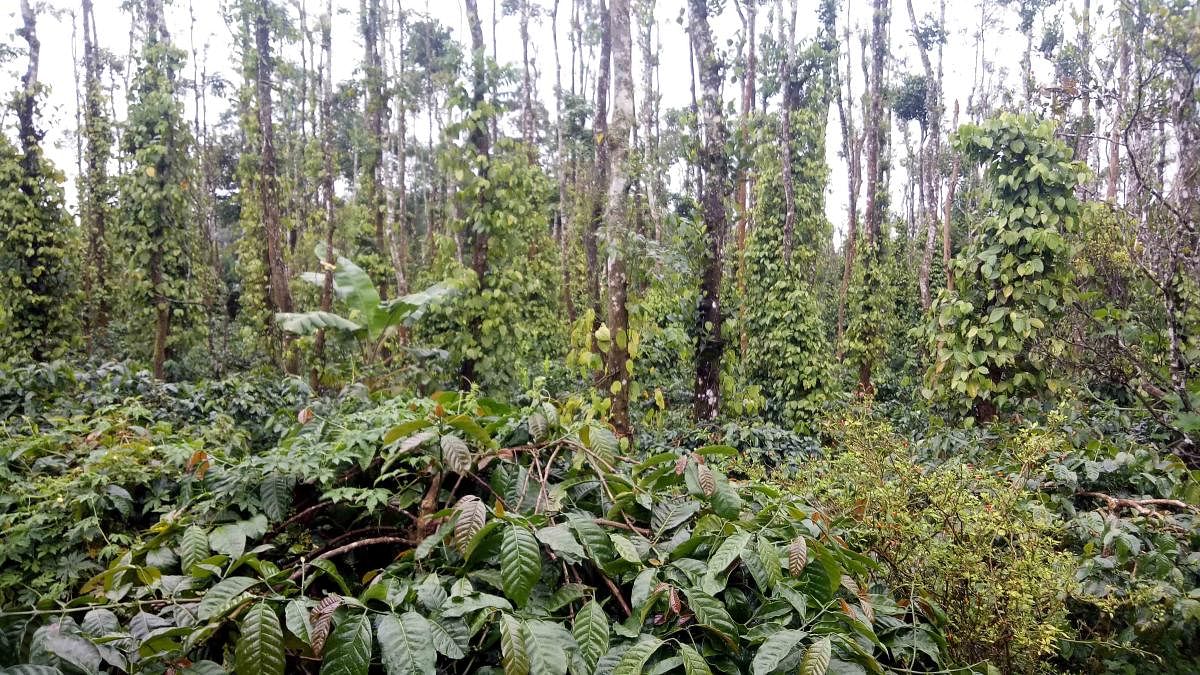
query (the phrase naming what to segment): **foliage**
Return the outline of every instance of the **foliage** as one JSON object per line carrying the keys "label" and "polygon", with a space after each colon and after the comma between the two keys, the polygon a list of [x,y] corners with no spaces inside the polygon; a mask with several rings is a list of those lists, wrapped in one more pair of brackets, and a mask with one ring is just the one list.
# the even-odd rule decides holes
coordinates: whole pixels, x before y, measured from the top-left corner
{"label": "foliage", "polygon": [[[1066,623],[1066,597],[1071,587],[1070,556],[1058,550],[1056,522],[1046,510],[1030,505],[1024,486],[1003,479],[982,468],[951,459],[938,466],[924,466],[906,441],[893,433],[889,426],[854,411],[826,420],[824,430],[835,449],[827,461],[808,466],[796,478],[797,488],[813,493],[815,503],[825,505],[834,523],[844,528],[848,545],[869,551],[880,563],[878,577],[902,592],[944,627],[953,663],[968,664],[986,661],[1006,672],[1038,672],[1038,664],[1055,653],[1061,639],[1070,637]],[[932,638],[909,643],[908,653],[916,655],[933,644]]]}
{"label": "foliage", "polygon": [[[356,411],[318,404],[270,450],[250,452],[200,438],[185,443],[153,440],[167,430],[161,424],[143,432],[82,417],[61,431],[63,440],[91,438],[99,452],[28,450],[9,456],[8,470],[37,477],[19,509],[57,513],[91,509],[96,514],[85,527],[48,519],[37,524],[44,530],[62,528],[104,544],[98,549],[84,548],[38,605],[50,611],[6,616],[3,657],[57,666],[118,667],[133,672],[154,671],[184,658],[211,668],[262,661],[292,672],[301,657],[324,659],[325,667],[362,673],[373,659],[390,672],[429,672],[435,662],[450,671],[525,667],[531,672],[623,672],[651,668],[739,668],[763,673],[815,660],[875,669],[915,633],[938,634],[893,600],[884,587],[861,584],[875,564],[845,548],[816,510],[767,486],[735,486],[707,461],[729,450],[718,445],[629,462],[614,454],[615,438],[576,398],[559,408],[540,401],[522,411],[469,395],[443,394],[434,398],[384,402]],[[52,507],[64,492],[78,494],[67,507]],[[110,409],[115,420],[139,408]],[[77,595],[62,593],[90,576]],[[6,556],[23,552],[6,543]],[[936,651],[919,662],[936,663]]]}
{"label": "foliage", "polygon": [[[746,244],[745,261],[744,321],[738,328],[748,334],[747,348],[740,361],[746,383],[760,386],[767,402],[764,412],[768,419],[788,426],[807,427],[827,395],[831,350],[817,298],[811,289],[818,276],[819,263],[828,245],[832,227],[825,216],[822,186],[828,172],[824,151],[824,124],[817,124],[819,114],[808,108],[793,113],[793,166],[796,214],[794,255],[790,263],[779,256],[785,234],[783,189],[779,172],[778,145],[770,140],[759,145],[756,210],[753,229]],[[764,130],[774,132],[769,124]]]}
{"label": "foliage", "polygon": [[[419,341],[449,352],[456,367],[464,360],[474,360],[482,384],[503,391],[519,391],[521,386],[528,386],[546,358],[559,359],[565,353],[566,331],[559,309],[561,291],[557,249],[549,235],[549,198],[552,187],[542,169],[530,163],[527,148],[506,140],[494,148],[490,158],[474,158],[469,146],[454,146],[441,160],[442,168],[462,183],[456,197],[465,216],[454,227],[485,232],[488,238],[486,278],[474,280],[473,290],[432,311],[417,332]],[[452,258],[433,267],[433,280],[459,276],[471,264]],[[487,179],[481,179],[469,169],[479,162],[487,163]]]}
{"label": "foliage", "polygon": [[131,93],[128,118],[120,141],[128,169],[119,179],[118,223],[114,244],[122,253],[121,261],[113,261],[122,274],[112,327],[127,353],[147,361],[152,358],[157,336],[157,313],[166,311],[167,358],[180,358],[203,343],[207,326],[203,309],[204,288],[212,283],[211,270],[204,258],[198,229],[190,213],[192,170],[190,153],[192,140],[183,116],[183,106],[176,94],[175,76],[182,64],[183,53],[162,41],[152,40],[145,44]]}
{"label": "foliage", "polygon": [[78,247],[77,235],[65,206],[60,176],[35,143],[28,157],[0,133],[0,245],[0,362],[19,363],[29,360],[50,360],[63,356],[72,344],[77,326],[73,312],[77,301],[77,274],[70,262]]}
{"label": "foliage", "polygon": [[1046,325],[1060,315],[1062,306],[1074,300],[1071,275],[1072,244],[1068,237],[1078,227],[1079,205],[1074,188],[1086,175],[1084,166],[1070,161],[1070,149],[1054,136],[1053,123],[1007,113],[976,126],[966,125],[956,135],[956,145],[967,160],[985,164],[989,191],[979,237],[954,261],[955,290],[940,292],[931,309],[931,319],[923,334],[933,361],[928,370],[926,396],[938,398],[984,422],[997,412],[1054,386],[1047,373],[1046,355],[1062,348],[1060,344],[1046,344]]}
{"label": "foliage", "polygon": [[[352,261],[337,254],[333,268],[333,292],[349,311],[347,317],[319,310],[300,313],[277,313],[275,319],[284,331],[301,336],[311,335],[320,330],[331,330],[351,335],[361,342],[369,362],[378,357],[389,339],[396,339],[401,330],[413,325],[423,317],[430,308],[457,296],[461,284],[456,279],[439,283],[421,291],[385,301],[366,273]],[[325,273],[310,272],[301,275],[302,279],[315,286],[322,287],[325,282]],[[324,251],[324,246],[318,246],[314,254],[323,264],[328,257]]]}

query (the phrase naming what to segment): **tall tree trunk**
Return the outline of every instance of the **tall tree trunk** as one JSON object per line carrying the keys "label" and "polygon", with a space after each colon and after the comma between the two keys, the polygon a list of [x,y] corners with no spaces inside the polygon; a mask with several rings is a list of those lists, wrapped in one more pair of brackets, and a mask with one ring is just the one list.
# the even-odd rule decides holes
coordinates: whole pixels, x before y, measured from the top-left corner
{"label": "tall tree trunk", "polygon": [[889,0],[873,0],[873,10],[871,44],[871,62],[867,101],[867,114],[864,123],[864,132],[866,136],[866,179],[867,201],[865,220],[868,246],[874,249],[881,235],[887,186],[883,184],[882,177],[881,154],[884,141],[886,118],[883,106],[884,71],[888,46]]}
{"label": "tall tree trunk", "polygon": [[[320,310],[327,312],[332,309],[333,289],[333,275],[335,263],[334,244],[336,226],[335,207],[334,133],[333,104],[331,29],[333,13],[332,0],[326,0],[325,12],[321,19],[322,70],[321,75],[321,141],[322,169],[321,180],[325,225],[324,238],[325,250],[323,258],[324,277],[320,302]],[[315,346],[316,359],[311,370],[310,381],[314,391],[318,388],[320,376],[318,368],[324,366],[324,354],[326,338],[325,330],[321,329],[316,335]]]}
{"label": "tall tree trunk", "polygon": [[1081,78],[1080,86],[1083,96],[1081,118],[1075,140],[1075,156],[1078,160],[1086,162],[1088,157],[1089,141],[1095,130],[1095,125],[1091,123],[1091,109],[1092,85],[1090,73],[1091,61],[1091,0],[1084,0],[1081,18],[1082,22],[1080,40]]}
{"label": "tall tree trunk", "polygon": [[605,190],[608,183],[609,162],[608,157],[609,142],[607,109],[611,72],[611,18],[605,5],[605,0],[600,0],[599,4],[601,13],[600,60],[597,82],[593,136],[596,142],[595,159],[593,166],[592,210],[584,237],[584,244],[588,275],[588,298],[594,313],[594,323],[598,327],[602,316],[600,292],[600,271],[598,255],[598,234],[605,207]]}
{"label": "tall tree trunk", "polygon": [[[398,297],[408,293],[407,262],[408,246],[407,191],[407,122],[408,114],[407,95],[401,94],[395,98],[389,121],[388,147],[392,155],[387,172],[387,217],[385,221],[385,233]],[[390,41],[385,43],[390,55],[390,64],[400,83],[405,82],[405,64],[403,60],[405,16],[400,8],[396,19],[400,36],[396,46]]]}
{"label": "tall tree trunk", "polygon": [[565,147],[563,93],[561,74],[561,60],[558,41],[557,22],[560,0],[554,0],[551,18],[553,45],[555,57],[556,147],[558,202],[555,229],[558,239],[560,258],[563,300],[569,323],[573,325],[576,319],[576,313],[571,287],[569,234],[570,226],[568,215],[570,210],[567,187],[568,160]]}
{"label": "tall tree trunk", "polygon": [[107,239],[109,180],[107,169],[111,145],[110,127],[105,117],[100,58],[92,0],[82,0],[83,56],[84,63],[83,128],[86,145],[84,174],[81,178],[80,218],[87,242],[84,289],[88,310],[88,351],[91,353],[94,337],[106,327],[108,310],[107,293]]}
{"label": "tall tree trunk", "polygon": [[[946,193],[942,218],[943,262],[946,279],[946,288],[952,291],[954,286],[952,260],[952,213],[956,191],[961,169],[961,157],[958,153],[954,153],[951,171]],[[956,99],[953,114],[952,128],[957,129],[959,117],[959,104]]]}
{"label": "tall tree trunk", "polygon": [[[905,0],[914,36],[926,78],[924,137],[924,145],[921,158],[922,221],[925,227],[925,240],[918,280],[919,291],[922,308],[927,310],[931,304],[930,275],[938,222],[937,209],[938,178],[937,173],[940,162],[941,111],[941,61],[939,57],[938,73],[935,73],[930,55],[930,45],[925,43],[911,0]],[[944,26],[944,0],[941,1],[941,22]]]}
{"label": "tall tree trunk", "polygon": [[[473,78],[472,95],[472,110],[481,110],[488,93],[488,82],[486,74],[486,61],[481,22],[479,16],[477,0],[465,0],[472,47]],[[469,227],[465,237],[464,255],[470,255],[470,267],[475,274],[479,291],[483,292],[487,287],[489,236],[487,231],[480,227]],[[490,139],[486,125],[474,125],[469,134],[469,141],[476,153],[479,164],[479,179],[486,180],[489,172],[488,165],[490,154]],[[476,380],[476,360],[467,358],[462,365],[460,375],[465,387]],[[477,339],[482,327],[482,320],[477,318],[473,320],[470,329]]]}
{"label": "tall tree trunk", "polygon": [[1119,56],[1118,95],[1111,123],[1108,153],[1106,200],[1114,205],[1117,200],[1117,190],[1120,177],[1121,147],[1122,141],[1122,128],[1125,123],[1125,106],[1128,95],[1128,90],[1130,62],[1130,50],[1129,41],[1122,38],[1124,31],[1122,26],[1118,33],[1118,40],[1120,41]]}
{"label": "tall tree trunk", "polygon": [[721,90],[723,67],[715,47],[709,25],[707,0],[689,0],[690,40],[699,63],[700,80],[703,93],[703,115],[704,141],[698,163],[704,175],[703,207],[705,251],[696,330],[697,338],[694,413],[697,420],[712,420],[718,415],[720,398],[720,367],[723,350],[722,327],[723,322],[719,298],[722,277],[723,251],[727,222],[724,200],[726,171],[725,136]]}
{"label": "tall tree trunk", "polygon": [[[361,11],[361,30],[364,40],[364,85],[366,96],[364,111],[364,121],[368,138],[362,166],[362,202],[368,213],[368,222],[373,224],[376,251],[381,255],[390,257],[387,233],[387,213],[385,196],[382,188],[383,152],[386,143],[383,126],[383,116],[387,105],[384,92],[385,78],[380,43],[386,43],[380,0],[362,0]],[[388,284],[384,283],[380,285],[380,295],[386,297]]]}
{"label": "tall tree trunk", "polygon": [[863,137],[857,130],[854,118],[853,72],[851,54],[849,9],[847,9],[847,19],[843,42],[845,50],[845,88],[840,87],[837,100],[842,140],[842,150],[846,160],[848,201],[847,216],[847,232],[844,244],[844,264],[839,296],[837,327],[837,340],[840,358],[841,340],[845,327],[846,298],[855,263],[858,235],[858,200],[862,179],[861,173]]}
{"label": "tall tree trunk", "polygon": [[519,24],[522,49],[522,62],[523,66],[521,92],[522,100],[521,123],[522,138],[530,154],[531,161],[536,161],[537,155],[535,144],[535,124],[533,106],[533,79],[531,72],[529,53],[530,38],[529,29],[530,11],[529,0],[521,0],[520,9]]}
{"label": "tall tree trunk", "polygon": [[[269,295],[273,312],[293,312],[293,305],[289,285],[289,276],[284,255],[280,215],[277,165],[274,138],[272,107],[272,80],[274,72],[274,62],[270,49],[270,34],[271,20],[268,0],[259,0],[255,19],[254,30],[257,55],[256,85],[257,117],[261,139],[260,158],[260,195],[269,273]],[[288,353],[285,358],[285,371],[295,373],[298,367],[296,354]],[[285,351],[290,351],[290,341],[286,342]]]}
{"label": "tall tree trunk", "polygon": [[795,33],[798,4],[797,0],[791,0],[790,20],[787,27],[787,35],[783,34],[781,25],[781,39],[785,40],[787,57],[781,62],[779,77],[782,94],[782,106],[779,117],[779,133],[781,173],[785,205],[785,212],[783,234],[783,256],[785,264],[791,264],[796,213],[794,177],[792,162],[792,119],[795,106],[793,83],[794,70],[796,65],[796,46]]}
{"label": "tall tree trunk", "polygon": [[629,415],[629,385],[631,379],[628,344],[629,316],[627,306],[627,285],[626,256],[630,230],[629,177],[628,156],[634,121],[632,46],[630,0],[610,0],[610,27],[611,31],[614,81],[612,122],[609,128],[609,160],[611,164],[605,215],[607,234],[608,324],[612,338],[607,356],[606,381],[611,383],[612,398],[611,419],[618,435],[627,436],[631,434]]}

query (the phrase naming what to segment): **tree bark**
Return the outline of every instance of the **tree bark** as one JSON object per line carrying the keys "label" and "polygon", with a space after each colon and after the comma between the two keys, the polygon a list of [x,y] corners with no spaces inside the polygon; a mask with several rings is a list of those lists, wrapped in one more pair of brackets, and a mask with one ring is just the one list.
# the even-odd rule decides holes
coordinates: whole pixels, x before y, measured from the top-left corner
{"label": "tree bark", "polygon": [[631,436],[629,413],[630,358],[628,347],[629,316],[627,306],[627,275],[625,258],[630,230],[630,206],[628,202],[629,174],[627,159],[634,122],[632,47],[630,0],[610,0],[610,21],[614,80],[612,121],[609,132],[610,181],[608,185],[605,218],[607,230],[608,325],[612,338],[607,356],[606,381],[610,383],[612,394],[611,420],[618,436]]}
{"label": "tree bark", "polygon": [[698,420],[712,420],[718,415],[720,398],[720,366],[724,345],[722,335],[722,314],[719,299],[722,275],[724,241],[727,228],[727,217],[724,204],[726,167],[725,136],[721,90],[723,65],[719,58],[710,33],[707,0],[689,0],[690,40],[698,63],[703,99],[703,118],[704,140],[698,164],[704,177],[703,207],[705,250],[696,330],[697,338],[694,414]]}
{"label": "tree bark", "polygon": [[[922,308],[928,310],[931,304],[930,275],[938,222],[937,211],[937,169],[940,157],[941,79],[940,75],[941,63],[939,58],[938,71],[936,75],[929,52],[930,48],[922,38],[918,21],[911,0],[905,0],[914,36],[926,78],[924,138],[921,160],[922,219],[925,226],[925,241],[918,279],[919,294]],[[941,4],[941,19],[944,26],[944,0]]]}
{"label": "tree bark", "polygon": [[604,0],[600,0],[601,23],[600,46],[600,61],[597,82],[593,132],[596,143],[595,160],[593,166],[593,189],[592,210],[584,237],[584,244],[588,275],[588,296],[594,315],[594,325],[598,328],[602,314],[600,292],[600,273],[598,247],[599,230],[605,207],[604,202],[609,170],[608,151],[608,125],[607,110],[611,68],[611,19]]}
{"label": "tree bark", "polygon": [[881,236],[887,187],[883,184],[880,157],[884,140],[884,126],[886,118],[883,108],[884,69],[888,45],[889,0],[874,0],[873,9],[871,47],[871,63],[868,88],[867,118],[864,122],[866,149],[867,173],[866,177],[867,201],[865,220],[868,246],[874,248]]}
{"label": "tree bark", "polygon": [[[255,15],[254,30],[257,55],[256,85],[257,115],[261,140],[260,155],[260,196],[266,243],[268,265],[269,298],[274,312],[293,312],[293,305],[289,285],[289,276],[284,255],[279,204],[278,176],[274,137],[272,106],[272,79],[274,72],[274,62],[270,50],[270,8],[267,0],[259,0]],[[296,356],[290,353],[285,359],[285,370],[289,373],[295,373],[297,368]]]}
{"label": "tree bark", "polygon": [[[488,93],[485,53],[481,21],[479,17],[477,0],[465,0],[472,50],[472,110],[480,110]],[[487,289],[489,234],[483,227],[469,227],[465,235],[464,255],[470,255],[470,266],[476,277],[479,293]],[[479,165],[479,179],[486,180],[489,172],[488,161],[490,154],[490,139],[486,124],[472,125],[468,139],[476,154]],[[474,359],[464,359],[460,373],[463,385],[469,387],[476,379],[476,363]],[[471,332],[477,339],[482,327],[482,318],[472,319]]]}
{"label": "tree bark", "polygon": [[794,180],[792,162],[792,118],[795,104],[792,80],[796,63],[796,48],[795,31],[798,5],[797,0],[792,0],[790,15],[786,36],[781,32],[781,39],[785,40],[787,57],[781,62],[779,77],[783,96],[778,127],[780,148],[781,177],[785,203],[785,211],[782,250],[785,264],[790,264],[792,255],[796,212]]}
{"label": "tree bark", "polygon": [[[326,9],[321,19],[322,71],[321,122],[322,184],[322,205],[324,209],[325,227],[324,237],[325,251],[323,259],[324,276],[320,304],[321,311],[330,311],[332,306],[335,257],[333,253],[336,224],[335,216],[334,125],[332,110],[333,103],[331,29],[333,13],[332,0],[326,0]],[[311,387],[316,390],[319,384],[318,366],[323,367],[326,336],[325,330],[321,329],[317,333],[314,346],[316,357],[310,376]]]}
{"label": "tree bark", "polygon": [[852,83],[852,68],[850,48],[850,17],[847,9],[847,21],[844,33],[845,57],[845,77],[844,100],[840,86],[837,101],[841,130],[843,154],[846,158],[848,181],[847,235],[844,244],[844,264],[839,296],[837,327],[837,341],[839,351],[845,327],[846,298],[855,263],[858,235],[858,200],[862,179],[862,153],[864,138],[856,129],[854,118],[854,99]]}
{"label": "tree bark", "polygon": [[[376,251],[381,255],[390,257],[387,233],[387,212],[384,192],[382,188],[383,152],[386,143],[383,127],[383,114],[387,104],[385,100],[383,59],[380,44],[386,43],[381,12],[380,0],[363,0],[360,8],[362,33],[364,41],[364,86],[366,94],[364,117],[368,140],[362,163],[362,175],[363,187],[362,202],[368,212],[368,222],[373,224]],[[380,296],[387,298],[387,284],[380,284]]]}
{"label": "tree bark", "polygon": [[568,159],[566,155],[564,129],[563,93],[561,74],[561,60],[558,41],[557,22],[560,0],[554,0],[551,21],[555,62],[556,148],[558,203],[555,215],[556,219],[555,230],[558,240],[560,259],[563,301],[569,323],[573,325],[576,319],[576,313],[571,287],[569,235],[570,223],[568,216],[569,204],[567,189]]}
{"label": "tree bark", "polygon": [[[958,153],[954,153],[953,161],[944,204],[942,222],[943,258],[947,290],[953,290],[954,282],[952,259],[952,214],[956,191],[961,169],[961,157]],[[959,117],[959,104],[956,99],[953,114],[952,128],[957,129]]]}

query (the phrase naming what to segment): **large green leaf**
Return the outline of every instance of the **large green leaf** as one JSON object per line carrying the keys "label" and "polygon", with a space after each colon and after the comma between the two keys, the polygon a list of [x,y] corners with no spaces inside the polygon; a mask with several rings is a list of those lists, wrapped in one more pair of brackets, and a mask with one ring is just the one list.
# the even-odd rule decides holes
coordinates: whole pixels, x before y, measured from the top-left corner
{"label": "large green leaf", "polygon": [[379,642],[383,664],[388,675],[421,675],[434,672],[436,660],[436,654],[428,622],[421,615],[410,611],[398,617],[391,614],[384,615],[379,618],[376,628],[376,638]]}
{"label": "large green leaf", "polygon": [[330,312],[316,310],[308,312],[292,313],[279,312],[275,314],[275,320],[283,331],[297,335],[311,335],[323,329],[330,329],[354,333],[362,329],[362,326],[355,322]]}
{"label": "large green leaf", "polygon": [[691,589],[685,590],[688,600],[688,604],[695,616],[697,624],[713,630],[720,636],[732,647],[736,649],[737,643],[738,629],[721,601],[699,590]]}
{"label": "large green leaf", "polygon": [[685,643],[679,643],[678,653],[682,661],[685,673],[685,675],[712,675],[711,670],[703,656],[693,647]]}
{"label": "large green leaf", "polygon": [[427,618],[434,646],[437,652],[453,659],[460,659],[465,657],[469,646],[470,632],[463,621],[434,617]]}
{"label": "large green leaf", "polygon": [[203,529],[194,525],[186,529],[180,539],[179,552],[181,563],[181,570],[186,574],[192,566],[208,557],[210,553],[209,543],[207,535]]}
{"label": "large green leaf", "polygon": [[259,602],[250,608],[242,619],[240,626],[241,634],[236,647],[236,675],[281,675],[284,671],[284,653],[282,629],[274,609],[267,602]]}
{"label": "large green leaf", "polygon": [[197,609],[197,615],[200,620],[205,621],[220,617],[227,612],[240,601],[242,594],[260,582],[256,579],[238,576],[226,578],[207,591],[203,596]]}
{"label": "large green leaf", "polygon": [[661,536],[666,532],[684,523],[701,508],[700,504],[694,500],[673,498],[669,499],[664,498],[654,504],[651,520],[651,528],[656,536]]}
{"label": "large green leaf", "polygon": [[364,675],[368,673],[372,652],[373,634],[370,620],[365,612],[356,612],[346,617],[336,625],[325,647],[321,675]]}
{"label": "large green leaf", "polygon": [[565,675],[569,662],[569,653],[574,650],[574,640],[570,633],[559,623],[541,620],[530,620],[525,623],[525,643],[532,675]]}
{"label": "large green leaf", "polygon": [[591,600],[580,608],[575,617],[573,628],[573,634],[581,655],[589,669],[594,668],[597,661],[608,650],[610,637],[609,624],[609,619],[604,611],[595,600]]}
{"label": "large green leaf", "polygon": [[643,675],[643,670],[648,660],[663,643],[661,639],[652,635],[642,635],[638,642],[625,653],[617,664],[613,671],[613,675]]}
{"label": "large green leaf", "polygon": [[766,675],[776,669],[792,652],[796,647],[807,635],[805,631],[793,629],[785,629],[774,633],[760,646],[753,660],[753,675]]}
{"label": "large green leaf", "polygon": [[524,627],[520,620],[508,614],[502,614],[500,622],[501,651],[502,663],[506,675],[530,675],[530,664],[525,641]]}
{"label": "large green leaf", "polygon": [[825,637],[808,647],[800,663],[800,675],[824,675],[829,668],[831,657],[831,642],[829,637]]}
{"label": "large green leaf", "polygon": [[541,558],[540,547],[533,532],[524,526],[511,524],[504,531],[501,546],[501,577],[506,595],[518,606],[523,606],[527,601],[531,592],[541,575]]}

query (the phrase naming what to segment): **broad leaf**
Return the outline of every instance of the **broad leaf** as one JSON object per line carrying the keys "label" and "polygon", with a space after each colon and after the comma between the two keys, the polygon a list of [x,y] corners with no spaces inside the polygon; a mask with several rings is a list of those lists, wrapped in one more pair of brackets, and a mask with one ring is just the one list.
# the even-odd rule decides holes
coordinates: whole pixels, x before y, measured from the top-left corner
{"label": "broad leaf", "polygon": [[421,675],[434,672],[436,654],[428,622],[421,615],[410,611],[398,617],[391,614],[384,615],[379,618],[376,628],[376,638],[379,642],[383,664],[388,675]]}
{"label": "broad leaf", "polygon": [[368,673],[372,652],[373,637],[371,623],[365,612],[356,612],[346,617],[336,625],[325,647],[321,675],[364,675]]}
{"label": "broad leaf", "polygon": [[267,602],[259,602],[250,608],[242,619],[240,626],[241,634],[236,647],[236,671],[238,675],[281,675],[284,671],[284,650],[282,629],[274,609]]}
{"label": "broad leaf", "polygon": [[772,634],[759,648],[753,660],[753,675],[766,675],[775,670],[807,635],[806,631],[791,629],[785,629]]}
{"label": "broad leaf", "polygon": [[524,606],[541,574],[541,556],[540,547],[532,531],[522,525],[510,524],[504,531],[501,547],[501,575],[506,595],[519,606]]}

